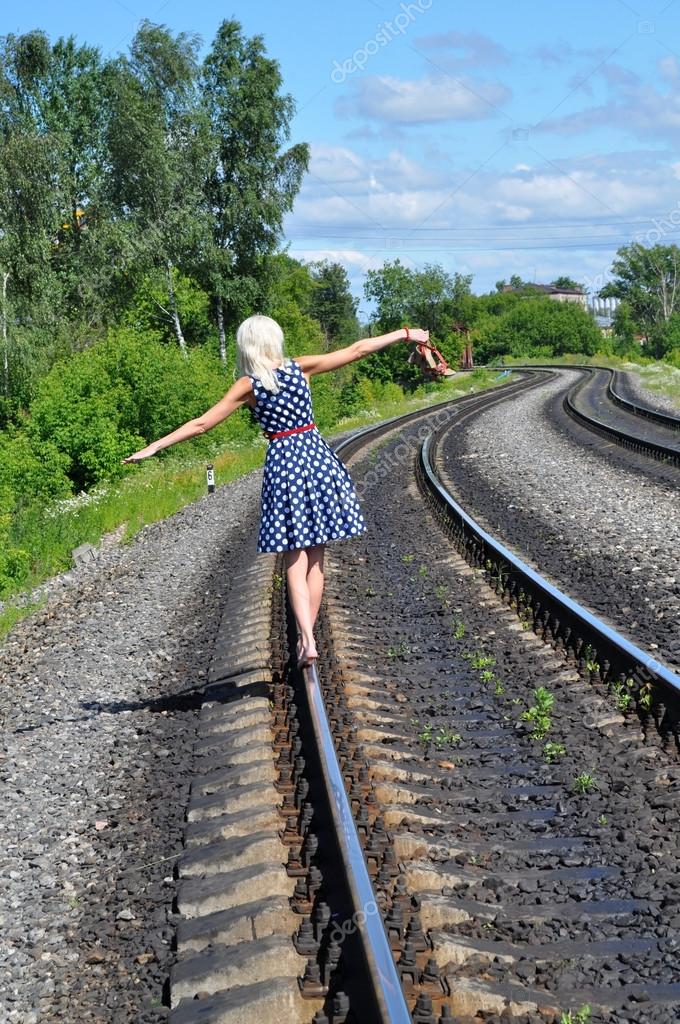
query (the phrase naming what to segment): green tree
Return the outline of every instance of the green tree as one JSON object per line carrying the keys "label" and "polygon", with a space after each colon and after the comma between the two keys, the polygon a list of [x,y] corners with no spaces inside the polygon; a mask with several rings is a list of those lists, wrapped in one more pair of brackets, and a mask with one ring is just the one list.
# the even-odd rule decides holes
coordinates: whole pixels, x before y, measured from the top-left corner
{"label": "green tree", "polygon": [[657,359],[666,359],[674,352],[673,361],[680,355],[680,312],[673,312],[665,322],[654,325],[650,331],[646,353]]}
{"label": "green tree", "polygon": [[208,157],[208,129],[201,113],[196,85],[198,39],[183,32],[174,37],[164,26],[155,26],[145,20],[132,42],[130,58],[122,58],[110,69],[111,97],[111,116],[108,129],[108,143],[110,155],[109,199],[120,218],[116,240],[119,266],[128,279],[153,271],[165,280],[165,302],[157,302],[158,315],[171,329],[184,355],[188,349],[175,296],[177,271],[194,265],[207,237],[209,223],[201,188]]}
{"label": "green tree", "polygon": [[640,352],[640,347],[635,338],[637,328],[628,303],[623,300],[615,310],[612,323],[614,342],[614,351],[616,355],[625,356]]}
{"label": "green tree", "polygon": [[[479,313],[478,302],[471,292],[472,275],[450,274],[439,265],[427,264],[419,271],[410,270],[397,259],[367,273],[364,289],[366,297],[375,304],[377,315],[377,330],[383,332],[392,331],[405,324],[421,327],[430,331],[432,343],[439,348],[447,361],[453,364],[458,358],[465,339],[457,329],[468,330],[474,323]],[[396,380],[405,385],[413,385],[421,381],[420,372],[410,365],[404,366],[404,352],[398,347],[391,347],[376,354],[370,361],[375,369],[362,371],[378,376],[381,381]]]}
{"label": "green tree", "polygon": [[292,257],[285,251],[273,255],[268,262],[269,275],[267,297],[265,309],[274,317],[279,307],[292,304],[305,314],[311,314],[312,302],[316,284],[311,272],[311,266]]}
{"label": "green tree", "polygon": [[346,269],[339,263],[326,260],[313,263],[310,268],[314,287],[311,297],[310,312],[319,321],[324,334],[326,348],[333,349],[356,339],[359,330],[356,312],[358,301],[352,296]]}
{"label": "green tree", "polygon": [[580,284],[573,279],[565,275],[559,277],[552,282],[555,287],[563,289],[582,291],[582,289]]}
{"label": "green tree", "polygon": [[51,54],[48,37],[37,31],[21,36],[8,35],[0,40],[0,334],[5,413],[13,396],[13,386],[24,374],[25,367],[16,365],[17,361],[30,362],[32,344],[21,345],[17,335],[17,324],[32,327],[55,321],[59,314],[59,290],[51,261],[63,206],[60,139],[52,133],[44,117],[43,102],[45,82],[50,72]]}
{"label": "green tree", "polygon": [[220,338],[220,356],[226,360],[226,324],[231,326],[266,298],[267,261],[280,244],[284,215],[291,210],[309,161],[309,148],[305,143],[283,148],[290,136],[290,123],[295,109],[292,97],[281,92],[282,79],[278,63],[267,56],[262,36],[245,37],[238,20],[223,21],[201,69],[203,101],[209,123],[210,163],[204,183],[204,200],[211,214],[210,244],[202,262],[202,280],[212,296]]}
{"label": "green tree", "polygon": [[377,322],[381,331],[391,331],[403,326],[412,307],[414,284],[412,271],[397,258],[393,261],[387,261],[380,269],[367,271],[364,287],[364,293],[367,299],[375,304]]}
{"label": "green tree", "polygon": [[646,247],[637,242],[619,249],[612,266],[614,279],[599,292],[602,297],[617,297],[627,302],[632,317],[648,338],[654,328],[665,323],[676,313],[680,311],[680,248],[675,245]]}

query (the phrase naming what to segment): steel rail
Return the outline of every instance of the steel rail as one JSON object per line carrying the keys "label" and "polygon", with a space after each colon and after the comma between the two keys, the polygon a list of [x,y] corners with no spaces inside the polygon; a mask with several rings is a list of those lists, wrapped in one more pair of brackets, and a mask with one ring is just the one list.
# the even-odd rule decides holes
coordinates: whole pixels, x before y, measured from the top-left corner
{"label": "steel rail", "polygon": [[[349,890],[355,910],[354,922],[362,945],[381,1018],[376,1024],[410,1024],[411,1018],[356,828],[326,711],[316,664],[302,672],[322,774]],[[565,639],[573,641],[578,630],[580,654],[587,643],[597,650],[610,652],[611,662],[617,669],[624,665],[639,677],[644,672],[680,696],[680,677],[562,593],[481,528],[455,501],[438,479],[430,462],[430,452],[437,435],[431,433],[423,443],[417,465],[427,479],[429,489],[449,517],[454,517],[463,533],[462,547],[475,549],[477,561],[486,567],[489,563],[513,593],[518,594],[519,585],[541,598],[534,603],[534,626],[547,618],[556,633],[571,622]],[[351,435],[335,446],[336,454],[353,455],[371,440],[420,418],[426,418],[456,405],[462,413],[469,408],[511,399],[515,394],[538,384],[533,378],[522,378],[485,392],[439,403],[365,428]],[[531,373],[553,371],[555,367],[530,367]]]}
{"label": "steel rail", "polygon": [[329,804],[342,857],[347,882],[355,909],[354,922],[359,934],[374,987],[381,1018],[376,1024],[411,1024],[412,1020],[374,891],[353,817],[326,712],[316,667],[313,663],[303,673],[307,698]]}
{"label": "steel rail", "polygon": [[680,676],[550,583],[509,549],[480,526],[457,502],[442,483],[433,466],[433,437],[427,437],[421,447],[419,463],[421,480],[447,519],[453,524],[461,550],[497,584],[496,591],[506,593],[532,613],[534,630],[542,628],[554,637],[559,638],[583,661],[587,647],[607,661],[597,670],[606,683],[618,677],[618,673],[633,675],[645,685],[650,681],[659,685],[676,700],[680,695]]}
{"label": "steel rail", "polygon": [[605,423],[580,410],[577,406],[575,401],[581,389],[589,379],[585,377],[565,394],[563,404],[566,413],[574,420],[584,425],[591,431],[604,437],[613,439],[620,445],[651,456],[657,460],[667,462],[674,465],[680,465],[680,447],[673,448],[663,444],[634,435]]}
{"label": "steel rail", "polygon": [[[511,380],[506,383],[485,391],[461,396],[431,405],[360,429],[335,445],[333,450],[338,454],[343,453],[346,458],[359,451],[370,438],[379,436],[419,418],[423,418],[453,409],[457,413],[458,408],[462,410],[471,404],[476,404],[485,399],[502,394],[508,398],[532,386],[536,386],[536,382],[521,377],[516,380]],[[531,373],[538,372],[531,367]],[[542,368],[539,372],[546,373]]]}
{"label": "steel rail", "polygon": [[609,369],[611,376],[607,389],[610,400],[615,404],[632,414],[661,424],[668,428],[680,431],[680,416],[675,416],[632,401],[624,397],[617,392],[615,387],[619,371],[605,367],[601,369]]}

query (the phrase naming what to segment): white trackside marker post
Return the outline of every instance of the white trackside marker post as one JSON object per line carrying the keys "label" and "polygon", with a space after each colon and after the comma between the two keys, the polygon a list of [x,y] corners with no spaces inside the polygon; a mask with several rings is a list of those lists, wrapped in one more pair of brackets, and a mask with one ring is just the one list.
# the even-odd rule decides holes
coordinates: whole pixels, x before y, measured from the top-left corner
{"label": "white trackside marker post", "polygon": [[213,465],[208,463],[206,467],[207,487],[208,493],[214,493],[215,489],[215,479]]}

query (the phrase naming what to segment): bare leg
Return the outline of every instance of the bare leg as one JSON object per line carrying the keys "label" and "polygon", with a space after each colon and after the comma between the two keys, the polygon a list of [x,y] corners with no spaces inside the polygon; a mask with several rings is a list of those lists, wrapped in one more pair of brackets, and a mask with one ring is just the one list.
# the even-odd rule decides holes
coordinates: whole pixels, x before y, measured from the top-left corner
{"label": "bare leg", "polygon": [[310,599],[310,612],[313,626],[315,625],[318,616],[323,594],[324,582],[324,563],[325,545],[316,545],[307,549],[308,559],[307,577]]}
{"label": "bare leg", "polygon": [[314,640],[309,587],[307,580],[308,557],[306,548],[287,552],[285,557],[288,588],[288,592],[302,640],[301,661],[308,661],[317,657],[317,652]]}

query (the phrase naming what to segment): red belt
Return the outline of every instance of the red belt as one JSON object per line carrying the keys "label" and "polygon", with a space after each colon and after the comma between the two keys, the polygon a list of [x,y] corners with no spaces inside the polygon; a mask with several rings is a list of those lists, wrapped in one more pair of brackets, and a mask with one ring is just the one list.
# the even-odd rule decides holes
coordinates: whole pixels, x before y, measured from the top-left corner
{"label": "red belt", "polygon": [[315,423],[311,423],[306,425],[272,434],[266,434],[265,436],[271,441],[280,438],[304,432],[308,431],[315,428]]}

